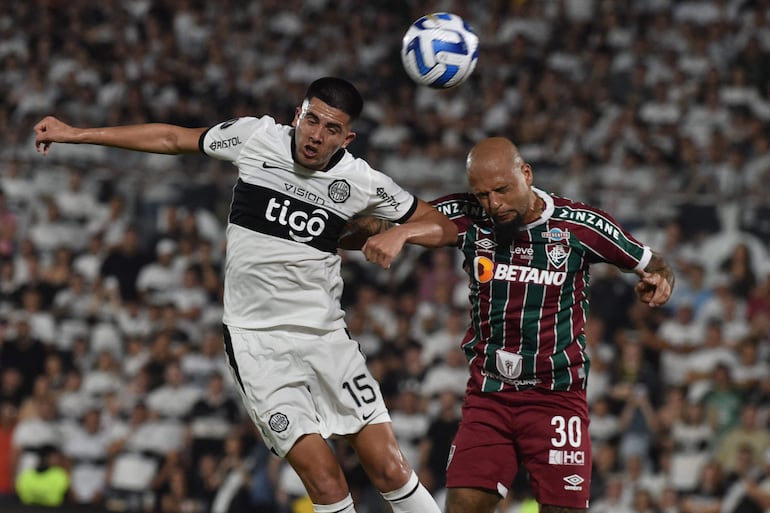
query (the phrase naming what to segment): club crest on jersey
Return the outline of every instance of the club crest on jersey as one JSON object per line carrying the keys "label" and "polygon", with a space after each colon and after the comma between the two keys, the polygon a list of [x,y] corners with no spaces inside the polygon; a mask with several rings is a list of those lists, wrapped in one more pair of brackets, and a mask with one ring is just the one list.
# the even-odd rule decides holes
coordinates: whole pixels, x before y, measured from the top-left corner
{"label": "club crest on jersey", "polygon": [[502,349],[498,349],[495,351],[496,355],[496,367],[501,376],[508,379],[515,379],[522,373],[522,356],[518,354],[508,352]]}
{"label": "club crest on jersey", "polygon": [[546,232],[541,232],[541,236],[547,239],[552,242],[560,242],[569,240],[571,235],[568,230],[563,230],[559,228],[553,228]]}
{"label": "club crest on jersey", "polygon": [[334,181],[329,185],[328,192],[329,196],[333,202],[338,203],[342,203],[346,201],[350,196],[351,188],[349,184],[345,179],[339,179]]}
{"label": "club crest on jersey", "polygon": [[567,260],[571,249],[567,245],[553,243],[546,245],[546,252],[548,260],[553,267],[557,268],[562,267]]}

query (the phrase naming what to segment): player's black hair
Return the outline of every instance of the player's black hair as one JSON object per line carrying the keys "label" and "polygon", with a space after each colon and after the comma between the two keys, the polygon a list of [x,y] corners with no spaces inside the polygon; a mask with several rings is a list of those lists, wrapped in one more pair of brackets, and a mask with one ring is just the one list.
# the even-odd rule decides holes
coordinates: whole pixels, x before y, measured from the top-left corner
{"label": "player's black hair", "polygon": [[316,80],[309,85],[305,97],[308,101],[313,98],[317,98],[330,106],[341,110],[350,116],[352,122],[360,116],[363,106],[363,98],[355,86],[351,83],[343,79],[335,77],[324,77]]}

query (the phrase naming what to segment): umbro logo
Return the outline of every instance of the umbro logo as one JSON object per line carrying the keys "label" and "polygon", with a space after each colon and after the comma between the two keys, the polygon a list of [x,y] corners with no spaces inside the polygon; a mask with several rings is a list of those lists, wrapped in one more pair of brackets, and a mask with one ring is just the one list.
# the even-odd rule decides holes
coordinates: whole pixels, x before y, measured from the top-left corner
{"label": "umbro logo", "polygon": [[490,239],[483,239],[478,240],[474,243],[476,247],[477,247],[484,250],[490,250],[496,247],[497,243]]}
{"label": "umbro logo", "polygon": [[563,478],[563,480],[567,483],[564,487],[565,490],[578,491],[582,490],[582,486],[579,486],[584,482],[584,478],[576,474],[572,474]]}

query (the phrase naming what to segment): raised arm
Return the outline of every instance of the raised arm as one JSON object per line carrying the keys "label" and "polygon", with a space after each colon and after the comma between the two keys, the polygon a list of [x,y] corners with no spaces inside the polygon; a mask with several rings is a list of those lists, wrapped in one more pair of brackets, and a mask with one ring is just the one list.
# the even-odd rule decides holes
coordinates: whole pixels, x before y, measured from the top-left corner
{"label": "raised arm", "polygon": [[639,273],[640,279],[635,288],[637,295],[641,301],[651,307],[655,307],[660,306],[666,303],[670,297],[674,287],[675,279],[674,273],[669,265],[661,255],[654,253],[648,264],[643,271]]}
{"label": "raised arm", "polygon": [[199,137],[207,128],[188,128],[167,124],[157,123],[95,128],[79,128],[73,127],[52,116],[47,116],[35,125],[35,144],[37,151],[47,155],[52,143],[90,144],[120,148],[151,153],[170,154],[195,153],[200,151],[198,145]]}
{"label": "raised arm", "polygon": [[[377,234],[368,237],[361,248],[368,260],[385,268],[389,268],[392,261],[401,250],[406,243],[416,244],[430,248],[441,247],[455,244],[457,240],[457,229],[454,223],[425,201],[419,199],[417,208],[411,217],[403,224],[395,225],[388,229],[389,225],[382,223],[369,222],[368,228],[380,230]],[[363,228],[364,224],[358,227]]]}

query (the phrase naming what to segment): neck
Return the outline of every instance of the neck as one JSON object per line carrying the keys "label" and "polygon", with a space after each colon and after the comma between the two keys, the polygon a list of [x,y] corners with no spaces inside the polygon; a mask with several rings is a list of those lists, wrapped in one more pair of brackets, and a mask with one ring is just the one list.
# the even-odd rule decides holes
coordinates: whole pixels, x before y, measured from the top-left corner
{"label": "neck", "polygon": [[533,191],[531,191],[532,200],[530,209],[525,217],[525,224],[529,224],[539,218],[543,212],[545,208],[545,203],[543,199]]}

